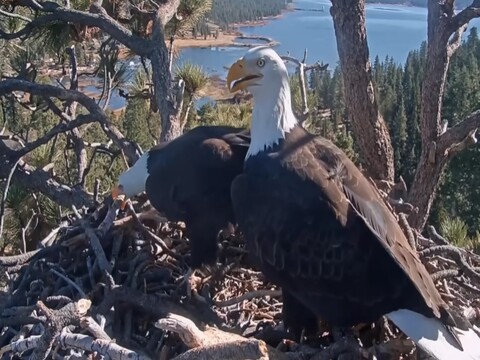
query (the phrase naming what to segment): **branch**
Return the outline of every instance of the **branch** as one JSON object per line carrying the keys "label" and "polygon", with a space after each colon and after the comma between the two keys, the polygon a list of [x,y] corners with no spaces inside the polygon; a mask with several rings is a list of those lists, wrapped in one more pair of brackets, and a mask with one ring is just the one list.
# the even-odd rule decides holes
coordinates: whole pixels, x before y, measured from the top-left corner
{"label": "branch", "polygon": [[480,110],[476,110],[461,122],[451,128],[447,129],[438,139],[437,143],[437,147],[439,154],[453,156],[465,148],[469,145],[473,144],[477,141],[475,137],[476,129],[480,127]]}
{"label": "branch", "polygon": [[467,7],[452,18],[450,24],[451,33],[453,33],[465,25],[469,24],[469,21],[477,17],[480,17],[480,0],[474,0],[471,5]]}
{"label": "branch", "polygon": [[[77,158],[77,178],[76,182],[84,188],[86,175],[85,171],[87,167],[87,154],[86,149],[83,143],[83,140],[78,128],[74,128],[71,132],[71,138],[73,142],[74,151]],[[70,58],[71,71],[70,90],[78,91],[78,82],[77,59],[75,49],[73,45],[65,50]],[[77,103],[72,101],[67,101],[65,107],[65,112],[70,116],[75,118]]]}
{"label": "branch", "polygon": [[151,43],[147,40],[141,38],[135,35],[129,30],[121,25],[108,15],[104,9],[92,4],[89,12],[82,11],[60,7],[52,8],[43,8],[42,11],[50,13],[33,20],[20,30],[14,33],[6,33],[0,29],[0,38],[10,40],[22,37],[27,36],[35,29],[53,22],[69,22],[99,28],[133,51],[138,55],[143,56],[148,56],[151,48]]}
{"label": "branch", "polygon": [[26,22],[31,22],[31,19],[30,19],[19,14],[16,14],[11,12],[7,12],[1,9],[0,10],[0,14],[1,14],[8,17],[15,18],[22,20]]}
{"label": "branch", "polygon": [[301,60],[288,55],[280,57],[287,62],[291,62],[297,65],[297,72],[299,76],[300,88],[301,95],[302,101],[302,112],[299,116],[299,120],[303,123],[307,119],[310,112],[308,107],[307,94],[307,88],[305,79],[305,75],[307,71],[320,70],[320,71],[324,70],[328,67],[328,63],[327,65],[320,64],[319,62],[311,65],[306,65],[307,49],[305,49],[303,59]]}
{"label": "branch", "polygon": [[79,115],[76,119],[71,121],[67,123],[63,123],[59,124],[46,133],[44,136],[32,142],[28,143],[22,148],[14,152],[19,156],[23,156],[32,151],[40,146],[45,144],[58,134],[66,132],[79,127],[86,124],[91,123],[97,120],[91,115]]}
{"label": "branch", "polygon": [[[92,204],[92,198],[88,193],[80,189],[73,189],[60,183],[46,171],[42,169],[38,169],[26,163],[22,160],[19,160],[19,163],[13,176],[14,182],[27,189],[40,192],[62,206],[69,207],[73,204],[78,207],[89,206]],[[0,166],[0,177],[7,178],[9,170],[7,166]],[[0,154],[3,153],[6,147],[0,143]]]}
{"label": "branch", "polygon": [[302,113],[300,116],[302,120],[306,120],[309,112],[308,106],[306,86],[305,79],[305,64],[307,49],[305,49],[304,56],[303,60],[301,61],[297,59],[290,56],[286,56],[282,57],[283,60],[288,61],[294,62],[297,66],[297,70],[299,77],[300,85],[300,89],[302,100]]}
{"label": "branch", "polygon": [[30,93],[36,95],[51,97],[55,97],[64,101],[73,101],[77,102],[86,108],[90,112],[90,116],[94,117],[101,125],[102,129],[105,133],[117,146],[123,150],[129,161],[133,164],[139,157],[136,145],[127,140],[121,132],[111,123],[106,114],[96,103],[95,100],[78,91],[64,89],[51,85],[37,84],[26,81],[13,79],[0,81],[0,95],[5,95],[15,91],[21,91]]}
{"label": "branch", "polygon": [[6,203],[11,180],[20,161],[20,159],[18,159],[13,165],[8,175],[7,180],[4,186],[4,190],[2,196],[0,208],[0,238],[2,238],[3,232],[5,213],[5,207]]}
{"label": "branch", "polygon": [[447,52],[448,56],[451,57],[456,51],[460,46],[462,41],[462,36],[464,32],[465,32],[467,28],[467,24],[465,24],[459,28],[455,31],[454,35],[450,40],[448,43]]}
{"label": "branch", "polygon": [[188,348],[194,348],[174,358],[174,359],[179,360],[206,358],[227,358],[232,360],[249,359],[277,359],[279,360],[288,359],[287,355],[267,345],[264,341],[255,339],[248,339],[236,334],[223,331],[212,327],[208,327],[203,331],[198,328],[192,320],[175,314],[168,314],[166,318],[158,320],[155,326],[163,330],[167,330],[177,333]]}
{"label": "branch", "polygon": [[48,320],[46,329],[42,336],[39,338],[39,342],[36,347],[30,358],[31,360],[44,359],[47,357],[56,338],[60,335],[63,328],[71,324],[75,324],[80,322],[80,318],[84,316],[90,308],[91,304],[91,301],[87,299],[81,299],[75,303],[70,303],[58,310],[51,310],[44,305],[42,301],[37,301],[37,306],[46,316]]}
{"label": "branch", "polygon": [[180,0],[168,0],[164,2],[166,3],[160,5],[157,11],[157,18],[159,21],[163,29],[166,25],[172,18],[175,14],[180,4]]}

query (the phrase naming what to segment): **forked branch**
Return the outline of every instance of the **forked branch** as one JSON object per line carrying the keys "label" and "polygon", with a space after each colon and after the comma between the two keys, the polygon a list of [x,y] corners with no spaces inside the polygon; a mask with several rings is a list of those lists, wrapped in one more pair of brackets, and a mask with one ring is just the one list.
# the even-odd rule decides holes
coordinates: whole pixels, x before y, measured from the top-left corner
{"label": "forked branch", "polygon": [[480,0],[473,0],[472,4],[461,11],[451,19],[450,26],[450,30],[452,34],[465,25],[469,23],[469,21],[475,18],[480,17]]}
{"label": "forked branch", "polygon": [[119,148],[123,150],[128,160],[133,163],[140,157],[136,147],[132,142],[128,141],[116,126],[111,123],[106,114],[96,103],[94,100],[82,93],[74,90],[67,90],[51,85],[37,84],[22,80],[9,79],[0,81],[0,95],[6,95],[16,91],[21,91],[40,96],[55,97],[61,100],[78,102],[90,112],[89,116],[94,118],[100,124],[102,129],[105,133]]}

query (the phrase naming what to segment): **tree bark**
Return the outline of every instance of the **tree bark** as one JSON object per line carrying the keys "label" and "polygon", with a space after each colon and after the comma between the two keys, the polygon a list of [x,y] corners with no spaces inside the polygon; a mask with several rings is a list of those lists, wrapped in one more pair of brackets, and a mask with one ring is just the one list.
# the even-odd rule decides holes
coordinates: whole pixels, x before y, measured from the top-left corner
{"label": "tree bark", "polygon": [[158,9],[156,18],[153,25],[151,41],[153,45],[150,56],[150,60],[152,65],[152,75],[154,87],[154,94],[156,105],[160,113],[161,119],[161,129],[160,142],[167,141],[174,139],[182,134],[180,113],[183,103],[183,89],[180,91],[172,86],[171,76],[169,51],[165,42],[165,26],[171,19],[174,15],[180,4],[180,0],[168,0]]}
{"label": "tree bark", "polygon": [[[463,121],[450,129],[442,129],[441,123],[443,95],[450,58],[461,44],[461,37],[471,19],[480,16],[480,0],[473,0],[471,5],[455,15],[454,10],[455,0],[428,0],[428,40],[425,76],[422,85],[420,122],[422,151],[413,182],[406,201],[419,211],[410,213],[409,220],[412,227],[421,231],[427,221],[440,179],[449,159],[457,154],[470,144],[475,143],[476,128],[480,127],[480,112],[475,112]],[[359,145],[362,160],[372,178],[392,181],[394,176],[393,150],[387,127],[379,111],[374,94],[365,25],[365,0],[332,0],[331,14],[333,19],[337,41],[337,45],[345,88],[345,97],[354,132],[355,141]]]}
{"label": "tree bark", "polygon": [[379,111],[377,101],[374,93],[365,24],[365,0],[332,0],[331,14],[333,19],[342,74],[345,87],[345,96],[348,112],[352,122],[353,134],[356,142],[360,149],[360,155],[368,173],[373,178],[394,181],[394,154],[387,125]]}
{"label": "tree bark", "polygon": [[[150,59],[152,66],[154,97],[153,101],[159,110],[162,126],[161,140],[169,140],[181,135],[179,115],[182,103],[181,95],[183,95],[182,87],[172,88],[169,64],[169,52],[165,43],[165,26],[175,15],[181,0],[161,0],[156,11],[150,14],[155,18],[152,33],[149,39],[141,38],[112,18],[102,6],[95,1],[91,4],[88,12],[73,9],[50,2],[45,3],[40,6],[35,2],[26,2],[25,6],[37,12],[41,15],[29,21],[27,25],[15,32],[9,33],[0,29],[0,39],[11,40],[29,36],[34,29],[56,22],[68,22],[81,25],[99,28],[140,56]],[[108,129],[116,138],[120,136],[116,130]]]}
{"label": "tree bark", "polygon": [[[414,180],[408,195],[408,202],[418,208],[418,212],[409,214],[409,224],[419,231],[423,230],[429,215],[436,193],[439,181],[450,157],[457,153],[458,145],[463,140],[449,141],[444,140],[451,138],[450,133],[451,129],[442,134],[442,104],[447,73],[451,57],[459,46],[461,42],[461,36],[466,28],[465,24],[468,20],[463,12],[456,16],[454,14],[454,1],[428,0],[428,35],[425,74],[422,87],[420,120],[421,134],[421,145],[422,149]],[[471,14],[472,18],[479,15]]]}
{"label": "tree bark", "polygon": [[181,107],[179,109],[171,82],[171,74],[169,70],[169,62],[168,51],[165,45],[164,33],[162,26],[157,20],[153,28],[152,41],[158,45],[153,48],[150,57],[152,68],[152,75],[154,87],[154,98],[161,117],[161,129],[160,142],[169,141],[181,135],[180,116]]}

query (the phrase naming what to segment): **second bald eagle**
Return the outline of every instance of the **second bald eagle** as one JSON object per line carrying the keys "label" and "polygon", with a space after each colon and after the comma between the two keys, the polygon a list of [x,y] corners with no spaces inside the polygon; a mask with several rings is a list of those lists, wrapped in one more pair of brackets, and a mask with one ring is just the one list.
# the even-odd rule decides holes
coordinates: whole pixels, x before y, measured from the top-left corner
{"label": "second bald eagle", "polygon": [[245,171],[232,182],[232,198],[236,219],[245,236],[249,250],[256,256],[266,277],[279,285],[320,318],[334,326],[345,327],[372,322],[385,315],[430,355],[442,360],[480,359],[480,339],[465,319],[461,319],[442,299],[431,277],[415,252],[411,247],[391,211],[387,208],[378,192],[342,150],[326,139],[310,134],[299,125],[292,110],[288,72],[282,60],[274,50],[268,47],[257,47],[251,49],[228,70],[227,83],[232,93],[245,88],[253,95],[254,106],[251,128],[251,140],[245,163]]}

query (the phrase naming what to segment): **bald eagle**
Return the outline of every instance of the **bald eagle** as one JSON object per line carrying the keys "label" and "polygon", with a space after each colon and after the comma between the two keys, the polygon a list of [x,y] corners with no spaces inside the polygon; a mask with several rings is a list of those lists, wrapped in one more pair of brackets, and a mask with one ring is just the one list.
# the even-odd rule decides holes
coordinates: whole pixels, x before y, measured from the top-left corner
{"label": "bald eagle", "polygon": [[204,265],[215,265],[218,255],[217,235],[221,230],[234,223],[230,194],[231,181],[243,170],[243,161],[247,151],[249,142],[249,130],[227,126],[198,126],[173,140],[159,144],[146,151],[134,165],[119,176],[118,182],[112,191],[112,197],[116,198],[123,193],[127,199],[145,191],[152,206],[172,221],[182,221],[186,223],[185,235],[189,238],[191,247],[191,257],[189,275],[193,274],[192,269],[198,269]]}
{"label": "bald eagle", "polygon": [[265,276],[291,294],[319,318],[336,327],[347,328],[360,323],[370,323],[385,315],[431,356],[441,360],[480,359],[480,340],[466,319],[461,318],[443,301],[431,277],[415,251],[410,246],[390,209],[386,206],[378,192],[344,152],[327,139],[312,135],[300,126],[292,110],[291,95],[286,66],[277,53],[269,47],[262,46],[251,49],[230,67],[227,76],[227,85],[231,92],[246,90],[252,94],[254,102],[250,145],[246,156],[244,172],[234,179],[231,190],[234,211],[240,230],[244,233],[249,251],[254,254]]}

